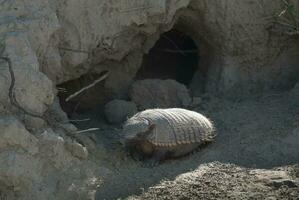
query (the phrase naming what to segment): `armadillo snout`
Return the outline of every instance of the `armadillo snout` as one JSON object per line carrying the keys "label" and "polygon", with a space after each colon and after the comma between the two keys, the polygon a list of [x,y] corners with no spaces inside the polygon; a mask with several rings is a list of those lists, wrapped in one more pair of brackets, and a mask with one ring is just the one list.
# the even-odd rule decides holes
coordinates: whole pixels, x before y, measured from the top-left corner
{"label": "armadillo snout", "polygon": [[128,120],[126,124],[125,124],[123,128],[123,132],[122,134],[125,140],[134,140],[132,139],[137,138],[138,133],[140,133],[146,131],[148,127],[148,125],[141,120]]}

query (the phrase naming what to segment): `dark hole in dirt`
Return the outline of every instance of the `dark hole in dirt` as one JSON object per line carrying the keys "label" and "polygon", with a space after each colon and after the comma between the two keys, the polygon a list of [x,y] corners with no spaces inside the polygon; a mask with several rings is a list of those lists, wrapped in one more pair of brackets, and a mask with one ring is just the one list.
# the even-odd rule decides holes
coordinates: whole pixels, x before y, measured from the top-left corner
{"label": "dark hole in dirt", "polygon": [[65,100],[70,96],[74,94],[79,91],[83,88],[91,84],[96,80],[103,76],[108,71],[105,71],[101,73],[87,73],[76,79],[71,80],[58,85],[57,86],[58,91],[58,95],[62,109],[67,113],[69,118],[71,118],[77,114],[84,114],[88,113],[92,111],[102,110],[103,105],[108,101],[109,92],[105,88],[105,80],[102,81],[91,87],[68,101]]}
{"label": "dark hole in dirt", "polygon": [[179,82],[188,86],[191,81],[196,70],[198,69],[199,55],[198,49],[194,41],[186,34],[175,29],[172,30],[161,35],[159,40],[158,40],[153,48],[144,56],[143,61],[141,67],[137,73],[136,78],[137,80],[144,79],[152,78],[163,79],[173,79]]}

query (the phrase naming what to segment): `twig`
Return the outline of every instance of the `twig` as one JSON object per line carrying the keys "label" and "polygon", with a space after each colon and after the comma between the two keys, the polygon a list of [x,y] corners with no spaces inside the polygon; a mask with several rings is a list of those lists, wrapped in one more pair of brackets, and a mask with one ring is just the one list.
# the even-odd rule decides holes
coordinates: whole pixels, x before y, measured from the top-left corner
{"label": "twig", "polygon": [[179,48],[175,42],[166,36],[164,35],[161,36],[163,37],[173,44],[173,45],[182,55],[186,56],[186,54]]}
{"label": "twig", "polygon": [[68,120],[68,122],[81,122],[90,121],[90,119],[88,118],[84,119],[80,119]]}
{"label": "twig", "polygon": [[280,17],[286,13],[287,12],[287,8],[283,10],[278,14],[278,17]]}
{"label": "twig", "polygon": [[66,98],[65,101],[67,102],[71,99],[77,96],[86,90],[87,90],[92,87],[96,85],[98,83],[102,81],[108,77],[109,72],[108,72],[96,80],[91,84],[85,87],[84,87],[78,91]]}
{"label": "twig", "polygon": [[92,128],[88,129],[75,132],[77,134],[88,132],[95,131],[99,130],[99,128]]}

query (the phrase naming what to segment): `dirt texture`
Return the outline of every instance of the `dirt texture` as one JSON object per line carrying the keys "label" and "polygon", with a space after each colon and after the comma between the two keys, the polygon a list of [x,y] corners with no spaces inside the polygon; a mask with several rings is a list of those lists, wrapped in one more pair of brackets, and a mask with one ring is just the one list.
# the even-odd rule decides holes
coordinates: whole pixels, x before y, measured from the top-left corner
{"label": "dirt texture", "polygon": [[143,199],[170,199],[249,199],[297,199],[299,195],[299,177],[295,176],[298,171],[298,166],[296,166],[274,170],[254,170],[240,167],[230,164],[222,164],[217,162],[202,165],[194,171],[177,176],[174,181],[163,181],[156,186],[152,187],[146,192],[140,196],[127,198],[132,200]]}

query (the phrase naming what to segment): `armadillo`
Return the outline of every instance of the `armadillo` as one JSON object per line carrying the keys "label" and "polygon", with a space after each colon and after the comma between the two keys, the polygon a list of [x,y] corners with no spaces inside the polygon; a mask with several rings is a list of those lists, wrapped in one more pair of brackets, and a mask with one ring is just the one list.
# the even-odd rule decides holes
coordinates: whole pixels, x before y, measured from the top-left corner
{"label": "armadillo", "polygon": [[213,141],[216,136],[212,122],[207,118],[201,114],[194,111],[178,108],[170,108],[166,109],[149,109],[138,113],[127,120],[123,126],[123,142],[129,149],[133,149],[144,156],[151,158],[158,162],[171,158],[176,158],[188,154],[203,144]]}

